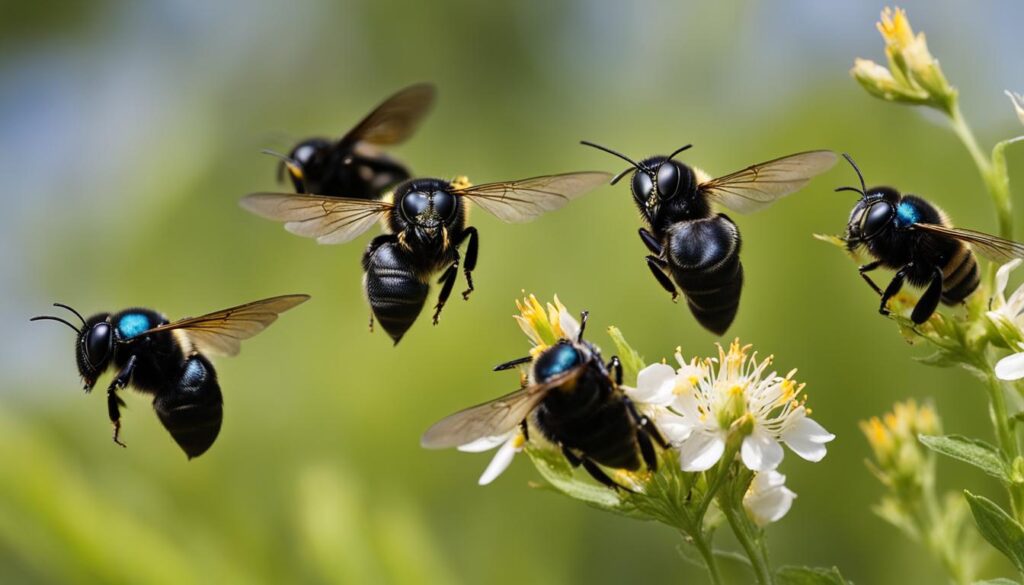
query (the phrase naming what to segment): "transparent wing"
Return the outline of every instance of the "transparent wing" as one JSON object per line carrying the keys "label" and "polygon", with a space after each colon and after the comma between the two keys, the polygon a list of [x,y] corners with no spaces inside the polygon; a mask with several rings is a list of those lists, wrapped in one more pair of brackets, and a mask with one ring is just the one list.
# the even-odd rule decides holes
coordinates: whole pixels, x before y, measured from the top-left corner
{"label": "transparent wing", "polygon": [[1004,263],[1017,258],[1024,258],[1024,244],[1008,240],[981,232],[972,230],[925,223],[917,223],[912,226],[913,229],[924,231],[959,240],[970,244],[975,251],[992,261],[999,263]]}
{"label": "transparent wing", "polygon": [[342,142],[350,142],[363,141],[378,145],[395,145],[408,139],[415,131],[421,121],[430,110],[435,99],[437,89],[431,84],[424,83],[410,86],[389,97],[370,113],[342,138]]}
{"label": "transparent wing", "polygon": [[240,205],[245,209],[257,215],[270,219],[283,222],[286,230],[297,235],[314,238],[321,244],[333,244],[349,242],[366,231],[394,207],[391,203],[384,201],[313,195],[302,195],[282,193],[254,193],[241,198]]}
{"label": "transparent wing", "polygon": [[579,172],[535,177],[516,181],[482,184],[455,191],[503,221],[514,223],[526,222],[534,219],[546,212],[558,209],[570,201],[608,182],[612,175],[604,172]]}
{"label": "transparent wing", "polygon": [[748,213],[760,210],[777,200],[804,187],[812,178],[828,170],[835,164],[837,157],[834,152],[826,150],[818,150],[800,153],[757,164],[725,176],[712,179],[702,184],[698,187],[713,200],[732,210],[742,213]]}
{"label": "transparent wing", "polygon": [[578,376],[587,365],[583,364],[543,384],[526,387],[488,402],[460,411],[443,419],[429,428],[421,438],[421,446],[432,449],[449,448],[467,444],[485,437],[502,435],[512,430],[526,418],[530,413],[544,398],[550,390]]}
{"label": "transparent wing", "polygon": [[237,355],[240,350],[240,342],[253,336],[262,331],[277,319],[278,315],[308,300],[310,295],[296,294],[268,298],[233,307],[198,317],[186,318],[150,329],[142,335],[164,331],[184,330],[197,349],[204,354],[231,356]]}

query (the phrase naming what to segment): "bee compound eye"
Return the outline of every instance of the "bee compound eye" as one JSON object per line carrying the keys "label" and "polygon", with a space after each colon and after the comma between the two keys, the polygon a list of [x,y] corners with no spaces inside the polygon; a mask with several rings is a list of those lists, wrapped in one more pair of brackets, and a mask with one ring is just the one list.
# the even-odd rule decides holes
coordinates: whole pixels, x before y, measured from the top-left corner
{"label": "bee compound eye", "polygon": [[112,345],[113,339],[111,327],[108,323],[102,322],[93,326],[90,330],[87,336],[85,345],[86,355],[89,361],[93,366],[97,366],[107,359],[109,353]]}
{"label": "bee compound eye", "polygon": [[659,197],[663,199],[668,199],[673,197],[677,194],[680,184],[680,176],[679,169],[670,160],[660,165],[657,174],[657,185]]}
{"label": "bee compound eye", "polygon": [[438,191],[433,194],[432,200],[434,209],[438,216],[444,219],[448,219],[455,213],[455,197],[448,193],[443,191]]}
{"label": "bee compound eye", "polygon": [[654,186],[654,184],[650,176],[645,172],[637,170],[634,174],[632,181],[632,187],[633,193],[636,199],[642,202],[646,202],[649,197]]}
{"label": "bee compound eye", "polygon": [[880,201],[875,203],[862,215],[861,230],[863,236],[869,238],[878,234],[889,224],[893,214],[893,209],[892,205],[884,201]]}
{"label": "bee compound eye", "polygon": [[402,211],[407,220],[413,220],[428,209],[430,202],[426,194],[418,191],[407,193],[403,198],[401,204]]}

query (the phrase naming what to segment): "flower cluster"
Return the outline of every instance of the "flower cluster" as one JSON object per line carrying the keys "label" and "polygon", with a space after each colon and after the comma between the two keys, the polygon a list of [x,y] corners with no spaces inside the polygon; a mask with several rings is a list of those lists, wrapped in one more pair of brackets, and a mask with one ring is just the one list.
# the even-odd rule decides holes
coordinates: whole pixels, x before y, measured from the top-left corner
{"label": "flower cluster", "polygon": [[1022,351],[1003,357],[995,366],[994,370],[997,377],[1003,380],[1018,380],[1024,378],[1024,317],[1024,285],[1020,286],[1007,298],[1005,292],[1011,272],[1021,265],[1022,260],[1014,259],[1000,267],[996,273],[995,292],[991,302],[991,308],[985,315],[1003,342],[1011,349],[1018,348]]}
{"label": "flower cluster", "polygon": [[[759,527],[783,518],[797,495],[785,486],[785,476],[776,471],[783,458],[783,444],[806,461],[819,461],[826,455],[826,444],[835,437],[809,417],[802,385],[793,379],[794,371],[782,376],[771,370],[772,358],[761,359],[747,347],[736,341],[713,357],[684,359],[680,350],[676,351],[677,368],[661,362],[644,367],[636,354],[612,331],[629,371],[636,372],[636,385],[621,388],[637,409],[651,420],[670,446],[662,459],[675,462],[675,474],[699,474],[720,466],[717,475],[724,477],[734,463],[747,469],[742,502],[751,520]],[[578,321],[557,298],[544,306],[533,295],[517,302],[516,321],[530,340],[532,357],[562,339],[575,339],[581,329]],[[519,429],[506,435],[484,438],[459,447],[461,451],[475,452],[499,448],[478,482],[483,485],[491,482],[509,466],[515,455],[528,447],[523,432]],[[613,472],[614,477],[635,492],[642,493],[651,476]],[[523,373],[523,383],[530,383],[529,374]]]}
{"label": "flower cluster", "polygon": [[914,34],[904,11],[885,7],[877,27],[886,44],[885,51],[889,67],[885,67],[867,59],[856,59],[851,74],[869,93],[885,100],[932,106],[948,112],[955,106],[956,91],[948,82],[942,72],[937,61],[929,52],[924,33]]}

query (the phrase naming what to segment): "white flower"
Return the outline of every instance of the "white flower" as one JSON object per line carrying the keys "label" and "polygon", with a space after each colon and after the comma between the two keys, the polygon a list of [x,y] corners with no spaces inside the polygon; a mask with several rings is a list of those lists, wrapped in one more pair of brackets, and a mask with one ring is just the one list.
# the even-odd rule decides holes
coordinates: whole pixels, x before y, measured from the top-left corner
{"label": "white flower", "polygon": [[458,447],[458,450],[465,452],[480,452],[492,449],[500,445],[499,449],[479,479],[478,484],[482,486],[491,483],[509,467],[516,453],[521,452],[525,445],[525,439],[518,429],[504,435],[482,438]]}
{"label": "white flower", "polygon": [[[1006,299],[1005,292],[1011,272],[1022,264],[1022,259],[1015,259],[1002,265],[997,271],[995,283],[995,294],[991,302],[992,310],[987,311],[986,316],[996,329],[1011,346],[1015,343],[1024,351],[1024,345],[1019,341],[1024,335],[1024,285],[1019,287]],[[1024,352],[1019,352],[1002,358],[995,366],[995,375],[1002,380],[1016,380],[1024,378]]]}
{"label": "white flower", "polygon": [[546,309],[540,303],[533,294],[521,301],[517,300],[516,305],[521,315],[515,315],[514,318],[535,347],[531,353],[538,353],[547,347],[555,344],[561,339],[568,339],[575,340],[579,333],[580,325],[555,295],[554,304],[548,303]]}
{"label": "white flower", "polygon": [[1015,93],[1006,89],[1005,94],[1010,98],[1017,116],[1023,125],[1024,123],[1024,95]]}
{"label": "white flower", "polygon": [[785,476],[775,471],[769,471],[756,474],[751,484],[743,498],[743,504],[748,513],[757,525],[762,527],[768,524],[780,520],[789,510],[797,494],[785,487]]}
{"label": "white flower", "polygon": [[679,452],[681,466],[684,471],[704,471],[714,466],[723,456],[735,422],[749,430],[742,439],[739,451],[743,464],[753,471],[773,471],[783,459],[782,442],[799,456],[811,462],[820,461],[826,454],[825,444],[835,437],[807,416],[809,412],[800,396],[803,386],[792,380],[793,371],[785,377],[765,372],[772,358],[757,361],[755,353],[748,359],[749,346],[743,347],[735,340],[727,353],[720,347],[718,358],[684,361],[680,353],[675,354],[680,367],[673,372],[671,367],[661,363],[649,366],[639,373],[637,388],[625,388],[626,393],[653,417],[656,425]]}

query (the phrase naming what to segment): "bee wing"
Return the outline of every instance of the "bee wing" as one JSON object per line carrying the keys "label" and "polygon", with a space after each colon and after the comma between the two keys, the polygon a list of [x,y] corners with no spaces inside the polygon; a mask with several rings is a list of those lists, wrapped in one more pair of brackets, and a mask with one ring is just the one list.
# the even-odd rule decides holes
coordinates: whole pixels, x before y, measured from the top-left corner
{"label": "bee wing", "polygon": [[483,184],[455,191],[503,221],[511,223],[520,223],[530,221],[549,211],[556,210],[572,200],[608,182],[612,175],[608,173],[591,171],[542,176],[515,181]]}
{"label": "bee wing", "polygon": [[341,142],[350,142],[363,141],[381,146],[398,144],[406,140],[414,133],[420,122],[431,109],[436,95],[436,89],[432,84],[422,83],[413,85],[401,90],[388,98],[379,105],[342,138]]}
{"label": "bee wing", "polygon": [[712,179],[699,185],[699,189],[712,199],[728,208],[741,213],[748,213],[760,210],[777,200],[804,187],[812,178],[828,170],[835,164],[837,157],[834,152],[826,150],[818,150],[799,153],[757,164],[727,175]]}
{"label": "bee wing", "polygon": [[142,335],[164,331],[181,330],[186,332],[190,341],[204,354],[231,356],[239,354],[241,341],[252,337],[262,331],[277,319],[278,315],[308,300],[310,295],[294,294],[263,299],[197,317],[186,318],[150,329]]}
{"label": "bee wing", "polygon": [[283,222],[286,230],[297,235],[315,238],[319,244],[333,244],[349,242],[363,233],[383,217],[394,207],[390,202],[384,201],[313,195],[303,195],[279,193],[253,193],[242,198],[240,205],[252,213],[270,219]]}
{"label": "bee wing", "polygon": [[1024,244],[973,230],[926,223],[914,223],[913,229],[924,231],[955,239],[970,244],[975,251],[992,261],[999,263],[1004,263],[1017,258],[1024,258]]}
{"label": "bee wing", "polygon": [[435,449],[455,447],[473,442],[481,438],[502,435],[512,430],[526,418],[530,413],[544,398],[550,390],[578,376],[585,367],[585,363],[542,384],[526,387],[488,402],[460,411],[445,418],[431,426],[421,438],[421,447]]}

